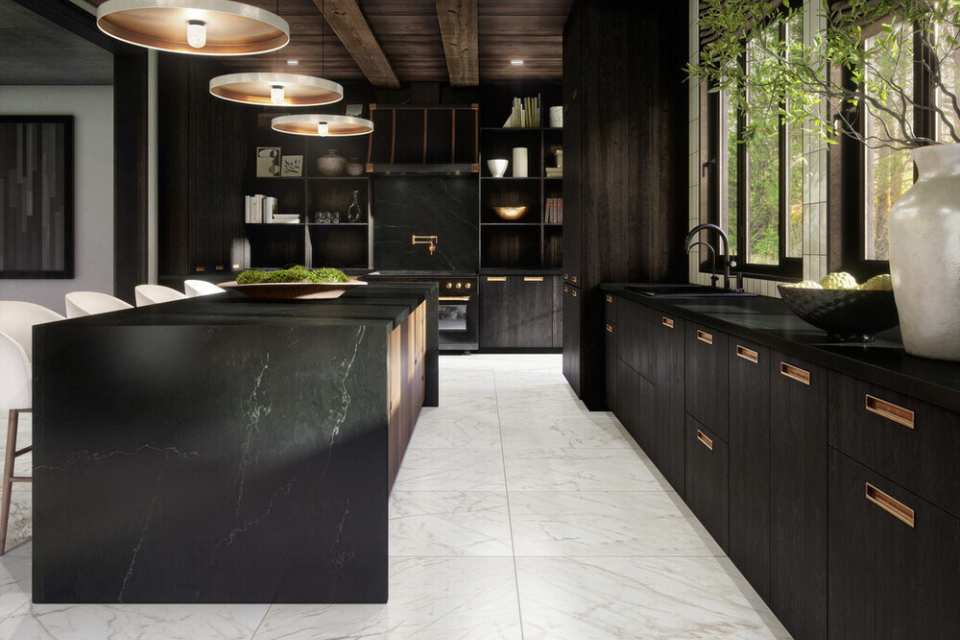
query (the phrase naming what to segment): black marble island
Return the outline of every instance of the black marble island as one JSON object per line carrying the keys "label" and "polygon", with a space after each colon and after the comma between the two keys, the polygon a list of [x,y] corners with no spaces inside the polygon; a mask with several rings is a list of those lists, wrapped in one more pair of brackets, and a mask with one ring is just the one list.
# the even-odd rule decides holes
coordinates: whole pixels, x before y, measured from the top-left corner
{"label": "black marble island", "polygon": [[427,301],[437,297],[436,285],[367,285],[334,301],[254,302],[231,293],[37,326],[34,335],[34,493],[33,598],[36,603],[300,603],[385,602],[387,598],[388,495],[429,384],[436,388],[436,361],[427,373],[428,325],[436,332],[436,320],[427,310]]}

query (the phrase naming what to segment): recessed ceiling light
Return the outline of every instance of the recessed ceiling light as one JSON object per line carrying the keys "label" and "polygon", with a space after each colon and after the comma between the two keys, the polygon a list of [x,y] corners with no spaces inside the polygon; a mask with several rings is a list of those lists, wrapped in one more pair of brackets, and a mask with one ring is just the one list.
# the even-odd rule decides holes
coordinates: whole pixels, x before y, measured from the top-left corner
{"label": "recessed ceiling light", "polygon": [[286,63],[291,66],[295,66],[299,64],[299,60],[295,59],[287,59]]}
{"label": "recessed ceiling light", "polygon": [[524,60],[522,59],[510,59],[510,64],[514,66],[523,66],[524,64]]}

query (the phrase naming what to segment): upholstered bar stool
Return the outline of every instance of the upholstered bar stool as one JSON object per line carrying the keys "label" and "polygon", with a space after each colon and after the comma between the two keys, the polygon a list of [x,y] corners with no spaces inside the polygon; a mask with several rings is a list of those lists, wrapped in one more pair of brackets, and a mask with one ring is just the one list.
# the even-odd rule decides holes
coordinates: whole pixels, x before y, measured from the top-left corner
{"label": "upholstered bar stool", "polygon": [[66,294],[65,299],[67,318],[73,318],[134,308],[131,305],[111,295],[98,292],[80,291]]}
{"label": "upholstered bar stool", "polygon": [[189,298],[226,292],[225,290],[215,284],[201,280],[184,280],[184,290],[187,297]]}
{"label": "upholstered bar stool", "polygon": [[143,284],[135,287],[135,298],[137,307],[141,307],[184,299],[187,297],[185,294],[166,286],[151,284]]}
{"label": "upholstered bar stool", "polygon": [[29,302],[0,300],[0,330],[18,342],[27,354],[28,359],[32,362],[32,326],[66,319],[62,315],[43,306]]}
{"label": "upholstered bar stool", "polygon": [[15,458],[32,451],[31,445],[17,451],[16,447],[20,413],[31,411],[31,364],[21,344],[5,333],[0,332],[0,378],[3,382],[0,386],[0,410],[5,409],[8,414],[8,421],[2,483],[2,503],[0,503],[0,555],[5,554],[12,494],[13,482],[29,482],[33,479],[28,476],[15,476]]}

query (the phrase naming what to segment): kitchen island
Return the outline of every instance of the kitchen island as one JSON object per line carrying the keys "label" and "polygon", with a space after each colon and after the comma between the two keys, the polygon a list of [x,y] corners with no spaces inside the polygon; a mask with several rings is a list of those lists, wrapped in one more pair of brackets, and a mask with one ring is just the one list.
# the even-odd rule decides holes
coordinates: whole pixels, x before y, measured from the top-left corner
{"label": "kitchen island", "polygon": [[[388,495],[426,393],[428,326],[437,327],[426,306],[437,294],[435,285],[366,285],[332,301],[253,302],[233,292],[37,326],[34,336],[34,490],[33,599],[37,603],[118,602],[155,603],[297,603],[386,602]],[[436,387],[435,361],[429,383]]]}

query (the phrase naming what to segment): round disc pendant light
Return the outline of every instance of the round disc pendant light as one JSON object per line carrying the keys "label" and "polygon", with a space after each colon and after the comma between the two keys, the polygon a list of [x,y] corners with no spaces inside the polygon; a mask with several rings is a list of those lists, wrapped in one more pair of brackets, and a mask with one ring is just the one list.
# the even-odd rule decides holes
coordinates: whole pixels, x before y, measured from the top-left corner
{"label": "round disc pendant light", "polygon": [[276,131],[289,134],[322,137],[339,137],[367,135],[373,132],[374,128],[373,122],[369,120],[351,116],[327,114],[298,114],[274,117],[271,122],[271,128]]}
{"label": "round disc pendant light", "polygon": [[283,48],[290,40],[288,23],[277,15],[254,6],[230,0],[109,0],[97,7],[97,27],[107,35],[128,43],[167,52],[214,56],[239,56],[265,53]]}
{"label": "round disc pendant light", "polygon": [[304,75],[279,73],[237,73],[218,76],[211,79],[209,83],[209,90],[212,95],[230,101],[252,105],[269,106],[301,107],[326,105],[338,102],[343,99],[343,89],[341,85],[327,79]]}

